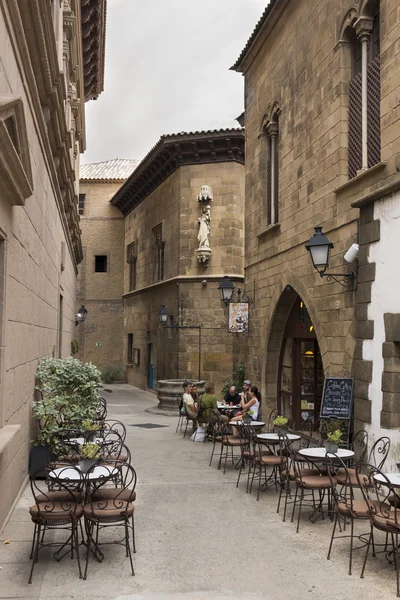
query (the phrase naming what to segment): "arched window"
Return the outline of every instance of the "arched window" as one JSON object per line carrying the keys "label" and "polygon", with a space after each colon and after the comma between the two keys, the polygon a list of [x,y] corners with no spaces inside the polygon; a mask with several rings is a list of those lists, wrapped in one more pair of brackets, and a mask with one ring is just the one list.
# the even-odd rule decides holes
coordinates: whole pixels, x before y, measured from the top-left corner
{"label": "arched window", "polygon": [[378,3],[371,0],[369,6],[375,7],[372,16],[361,16],[353,23],[351,37],[352,66],[351,79],[349,85],[349,129],[348,152],[348,172],[350,178],[380,162],[380,20]]}
{"label": "arched window", "polygon": [[268,226],[279,223],[279,129],[279,111],[275,111],[268,122],[263,127],[263,146],[262,159],[264,163],[262,170],[265,174],[263,189],[263,202],[265,207],[264,214],[266,217]]}

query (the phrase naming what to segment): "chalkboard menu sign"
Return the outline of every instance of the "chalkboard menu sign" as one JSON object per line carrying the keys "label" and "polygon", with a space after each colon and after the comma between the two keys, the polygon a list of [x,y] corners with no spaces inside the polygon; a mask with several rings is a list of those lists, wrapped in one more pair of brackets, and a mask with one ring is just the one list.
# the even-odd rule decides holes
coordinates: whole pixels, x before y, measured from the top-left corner
{"label": "chalkboard menu sign", "polygon": [[323,393],[321,407],[320,418],[333,418],[346,420],[350,420],[352,416],[353,390],[354,386],[354,378],[337,378],[329,377],[324,380]]}

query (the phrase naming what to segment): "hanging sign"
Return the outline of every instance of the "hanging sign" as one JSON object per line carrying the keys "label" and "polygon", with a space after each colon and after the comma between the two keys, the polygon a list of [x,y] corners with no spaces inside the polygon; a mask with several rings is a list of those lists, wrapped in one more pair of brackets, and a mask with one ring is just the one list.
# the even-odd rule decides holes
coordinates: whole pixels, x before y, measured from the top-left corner
{"label": "hanging sign", "polygon": [[248,333],[249,327],[249,302],[231,302],[229,305],[229,319],[228,328],[229,332],[234,333]]}

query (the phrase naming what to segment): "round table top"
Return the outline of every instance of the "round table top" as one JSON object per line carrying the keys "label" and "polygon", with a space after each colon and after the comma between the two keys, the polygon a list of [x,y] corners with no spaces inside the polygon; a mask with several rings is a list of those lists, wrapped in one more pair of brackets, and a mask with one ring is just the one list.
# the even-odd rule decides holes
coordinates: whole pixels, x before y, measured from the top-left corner
{"label": "round table top", "polygon": [[[97,480],[103,477],[109,477],[116,474],[118,472],[116,468],[110,468],[103,466],[95,466],[93,470],[89,474],[81,472],[78,463],[75,468],[71,468],[65,467],[55,469],[49,472],[49,477],[54,479],[74,481],[79,481],[83,478],[87,478],[90,480]],[[77,472],[80,471],[82,476],[81,478]]]}
{"label": "round table top", "polygon": [[[254,427],[262,427],[266,424],[264,422],[255,420],[253,420],[248,423],[248,424]],[[229,424],[233,426],[240,425],[244,424],[243,423],[243,421],[239,420],[237,421],[230,421]]]}
{"label": "round table top", "polygon": [[384,473],[383,475],[381,474],[376,474],[374,477],[375,480],[386,485],[387,485],[387,479],[393,487],[400,487],[400,473]]}
{"label": "round table top", "polygon": [[[320,458],[324,459],[326,457],[327,451],[325,447],[316,447],[312,448],[304,448],[299,450],[299,454],[307,458],[314,458],[312,459]],[[346,449],[339,448],[335,454],[341,459],[348,459],[354,457],[354,452],[350,450]]]}
{"label": "round table top", "polygon": [[231,409],[235,409],[240,408],[240,405],[230,405],[219,402],[217,402],[217,405],[218,409],[225,410]]}
{"label": "round table top", "polygon": [[[278,434],[279,433],[269,432],[271,433],[266,433],[258,434],[257,437],[262,440],[265,441],[275,442],[279,442],[279,439],[283,437]],[[301,436],[297,434],[287,433],[287,438],[291,441],[296,441],[301,439]]]}

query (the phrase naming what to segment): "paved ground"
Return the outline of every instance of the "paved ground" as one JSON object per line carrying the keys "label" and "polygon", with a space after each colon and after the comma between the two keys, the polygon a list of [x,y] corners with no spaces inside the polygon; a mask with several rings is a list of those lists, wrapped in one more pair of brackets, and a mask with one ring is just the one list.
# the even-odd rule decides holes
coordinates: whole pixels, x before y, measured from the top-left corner
{"label": "paved ground", "polygon": [[[127,442],[132,452],[132,462],[138,473],[136,512],[137,552],[134,558],[136,576],[131,578],[128,561],[121,546],[108,546],[104,563],[90,562],[87,581],[78,580],[76,562],[66,557],[59,563],[43,551],[36,568],[32,585],[27,584],[30,566],[29,555],[33,529],[28,512],[31,502],[29,490],[22,497],[0,539],[0,599],[10,598],[50,600],[81,598],[89,600],[173,600],[186,599],[253,600],[261,598],[271,600],[342,599],[385,600],[395,596],[395,571],[382,558],[370,560],[365,580],[359,578],[362,553],[355,557],[354,576],[347,576],[347,542],[337,542],[331,561],[325,560],[331,528],[330,521],[309,522],[305,511],[299,535],[290,521],[284,523],[276,511],[277,494],[272,489],[265,492],[257,503],[254,495],[246,495],[243,487],[236,488],[237,472],[231,467],[224,476],[215,466],[208,468],[211,444],[193,443],[175,433],[176,419],[147,413],[145,409],[156,404],[154,395],[126,385],[107,387],[112,391],[103,393],[108,399],[110,415],[123,421],[128,429]],[[131,426],[143,423],[152,423],[166,427],[149,429]],[[12,543],[3,545],[6,538]]]}

